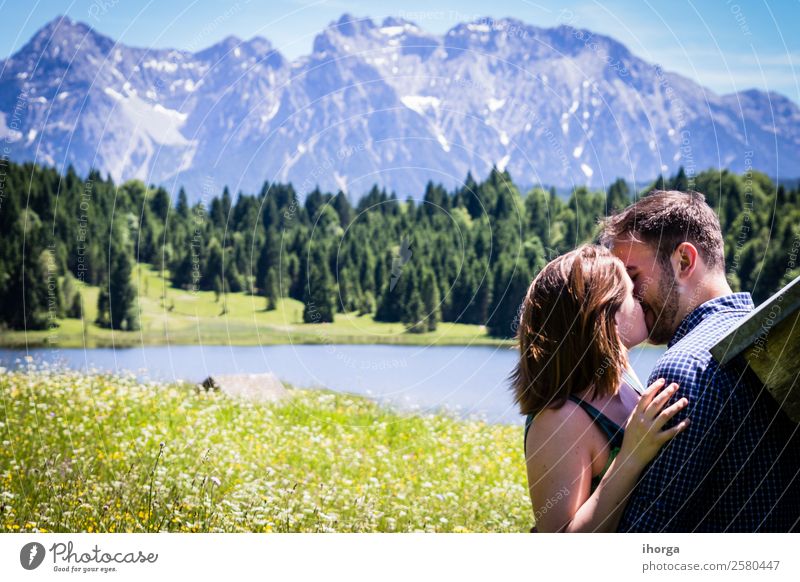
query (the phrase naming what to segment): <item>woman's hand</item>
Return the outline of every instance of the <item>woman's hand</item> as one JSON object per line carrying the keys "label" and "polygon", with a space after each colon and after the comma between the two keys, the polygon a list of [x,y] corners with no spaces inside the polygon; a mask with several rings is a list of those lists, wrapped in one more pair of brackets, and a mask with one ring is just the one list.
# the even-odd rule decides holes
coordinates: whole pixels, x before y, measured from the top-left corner
{"label": "woman's hand", "polygon": [[641,397],[628,419],[625,428],[625,434],[620,452],[622,459],[634,462],[637,466],[644,467],[654,458],[663,445],[687,427],[690,419],[685,419],[670,429],[662,430],[663,425],[689,404],[685,397],[665,409],[663,408],[678,387],[674,382],[661,392],[666,382],[662,377],[648,387]]}

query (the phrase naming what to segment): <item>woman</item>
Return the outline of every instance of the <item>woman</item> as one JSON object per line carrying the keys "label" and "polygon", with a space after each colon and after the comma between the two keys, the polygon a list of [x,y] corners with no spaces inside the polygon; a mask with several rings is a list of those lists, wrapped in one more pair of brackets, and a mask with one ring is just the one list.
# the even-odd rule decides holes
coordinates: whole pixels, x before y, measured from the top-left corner
{"label": "woman", "polygon": [[645,466],[652,460],[663,445],[688,425],[688,419],[667,430],[662,426],[688,404],[684,398],[665,409],[665,405],[677,388],[675,384],[665,387],[661,378],[644,391],[628,365],[628,349],[646,340],[648,333],[640,303],[632,296],[633,285],[622,263],[602,246],[585,245],[548,263],[533,281],[523,301],[518,332],[520,359],[512,375],[515,395],[522,414],[526,414],[525,447],[529,490],[537,526],[532,530],[547,532],[615,531],[628,496]]}

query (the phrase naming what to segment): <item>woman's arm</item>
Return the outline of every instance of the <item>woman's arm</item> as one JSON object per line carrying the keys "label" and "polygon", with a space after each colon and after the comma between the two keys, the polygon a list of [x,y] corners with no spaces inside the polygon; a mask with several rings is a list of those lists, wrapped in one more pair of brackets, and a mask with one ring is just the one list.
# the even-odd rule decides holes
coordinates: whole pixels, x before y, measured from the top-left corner
{"label": "woman's arm", "polygon": [[588,445],[586,436],[592,428],[590,418],[571,402],[558,409],[546,409],[538,414],[528,433],[526,463],[530,496],[537,530],[541,532],[560,532],[572,519],[589,495],[592,476],[592,452]]}
{"label": "woman's arm", "polygon": [[636,459],[630,456],[623,456],[622,449],[612,462],[596,489],[578,509],[572,518],[561,531],[568,532],[610,532],[615,531],[624,509],[627,496],[631,493],[644,466]]}
{"label": "woman's arm", "polygon": [[[660,430],[666,422],[687,404],[683,399],[666,409],[661,410],[678,386],[672,385],[656,397],[665,382],[658,380],[647,389],[629,418],[621,450],[608,468],[596,490],[590,494],[592,470],[592,455],[584,437],[590,420],[583,415],[573,416],[571,410],[548,411],[533,425],[539,434],[529,435],[529,458],[527,462],[531,496],[538,530],[553,532],[584,532],[615,531],[625,505],[626,498],[633,489],[641,472],[662,446],[687,425],[682,423],[666,431]],[[548,440],[540,440],[545,434],[549,434]],[[543,443],[537,449],[534,442]]]}

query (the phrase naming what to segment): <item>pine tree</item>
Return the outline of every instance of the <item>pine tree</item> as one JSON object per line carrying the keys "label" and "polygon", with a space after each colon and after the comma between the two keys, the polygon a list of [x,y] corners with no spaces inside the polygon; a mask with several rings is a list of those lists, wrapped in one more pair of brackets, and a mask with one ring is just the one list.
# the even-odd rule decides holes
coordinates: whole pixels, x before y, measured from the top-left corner
{"label": "pine tree", "polygon": [[77,282],[71,272],[67,271],[63,278],[61,285],[64,309],[63,316],[74,318],[80,318],[80,311],[78,311],[78,315],[75,315],[76,296],[78,299],[78,305],[80,305],[80,293],[77,284]]}
{"label": "pine tree", "polygon": [[335,291],[328,263],[328,257],[321,243],[313,243],[308,264],[308,280],[304,300],[303,320],[307,323],[313,323],[334,322],[334,299]]}
{"label": "pine tree", "polygon": [[266,310],[268,311],[276,309],[278,300],[280,296],[278,280],[276,274],[276,269],[271,267],[267,270],[267,274],[265,278],[264,289],[264,295],[266,298]]}
{"label": "pine tree", "polygon": [[[276,276],[280,265],[280,241],[276,233],[269,231],[266,234],[265,241],[261,248],[256,269],[256,283],[260,293],[266,296],[267,283],[266,279],[270,270],[274,271]],[[278,299],[276,294],[275,299]]]}
{"label": "pine tree", "polygon": [[112,315],[112,326],[116,329],[125,329],[130,331],[139,329],[138,314],[136,302],[136,290],[132,280],[132,261],[130,249],[124,248],[118,248],[114,265],[111,272],[110,293],[110,311]]}
{"label": "pine tree", "polygon": [[423,276],[421,296],[425,315],[426,331],[435,331],[437,327],[437,322],[441,320],[440,294],[434,273],[430,268],[425,268]]}
{"label": "pine tree", "polygon": [[358,280],[354,275],[349,267],[343,267],[340,271],[337,279],[338,287],[338,295],[337,310],[344,313],[356,310],[358,308],[361,291]]}
{"label": "pine tree", "polygon": [[2,317],[1,323],[13,329],[45,329],[48,324],[48,297],[46,264],[42,263],[43,239],[43,228],[37,213],[30,209],[19,211],[19,206],[15,197],[11,196],[0,214],[0,222],[5,228],[3,236],[12,241],[26,240],[24,255],[22,244],[0,244],[0,289],[0,313]]}
{"label": "pine tree", "polygon": [[677,174],[671,181],[670,185],[671,189],[680,191],[684,192],[689,190],[689,182],[683,166],[681,166]]}
{"label": "pine tree", "polygon": [[417,271],[416,262],[411,260],[414,255],[414,240],[404,235],[401,239],[400,244],[385,255],[385,263],[376,273],[376,280],[384,280],[383,292],[377,306],[375,319],[379,321],[395,322],[399,321],[404,322],[409,321],[408,311],[412,293],[415,290],[419,291],[419,277]]}
{"label": "pine tree", "polygon": [[216,237],[212,237],[207,245],[206,254],[207,258],[204,269],[202,274],[200,287],[204,290],[214,290],[217,294],[222,293],[223,267],[223,260],[222,249]]}
{"label": "pine tree", "polygon": [[365,291],[362,295],[360,300],[358,314],[362,316],[368,314],[374,313],[376,306],[376,302],[374,294],[370,291]]}
{"label": "pine tree", "polygon": [[156,191],[151,201],[150,206],[153,213],[162,223],[166,221],[168,212],[170,208],[171,203],[169,195],[164,188],[159,187]]}
{"label": "pine tree", "polygon": [[401,320],[406,326],[407,331],[414,333],[422,333],[426,331],[428,325],[425,320],[425,306],[419,291],[417,288],[412,288],[407,302],[404,307],[402,319]]}
{"label": "pine tree", "polygon": [[179,191],[178,198],[176,206],[176,212],[179,219],[185,220],[189,218],[190,208],[188,202],[188,198],[186,192],[182,186]]}
{"label": "pine tree", "polygon": [[77,319],[83,319],[83,307],[81,294],[79,292],[74,294],[72,301],[69,308],[67,312],[67,317]]}
{"label": "pine tree", "polygon": [[109,273],[108,280],[102,284],[98,300],[98,325],[117,330],[126,330],[130,331],[139,329],[138,310],[136,303],[136,290],[132,280],[132,269],[131,250],[127,248],[124,236],[117,238],[112,237],[112,242],[109,248]]}
{"label": "pine tree", "polygon": [[109,296],[108,285],[101,285],[98,293],[97,310],[97,316],[95,322],[98,326],[105,327],[110,327],[111,317],[110,319]]}
{"label": "pine tree", "polygon": [[503,254],[497,265],[494,278],[493,297],[490,318],[486,328],[492,336],[504,338],[512,337],[516,334],[518,312],[523,298],[533,277],[524,257],[520,257],[516,261]]}
{"label": "pine tree", "polygon": [[551,227],[554,221],[555,213],[555,209],[551,207],[549,194],[540,188],[536,188],[527,194],[524,202],[527,226],[527,232],[535,234],[540,237],[543,241],[549,240]]}
{"label": "pine tree", "polygon": [[347,228],[353,220],[354,214],[353,209],[346,194],[340,191],[339,191],[333,200],[333,208],[338,214],[340,223],[343,228]]}
{"label": "pine tree", "polygon": [[197,264],[193,258],[193,249],[191,247],[183,249],[180,254],[176,254],[173,261],[171,281],[174,287],[185,289],[193,289],[197,283],[195,279],[195,274],[200,275],[195,269]]}
{"label": "pine tree", "polygon": [[606,213],[609,215],[621,211],[630,204],[630,189],[625,179],[619,178],[610,185],[607,192],[606,203]]}
{"label": "pine tree", "polygon": [[243,278],[239,271],[237,264],[233,258],[233,254],[229,248],[225,255],[225,281],[227,292],[234,293],[242,292],[245,288]]}

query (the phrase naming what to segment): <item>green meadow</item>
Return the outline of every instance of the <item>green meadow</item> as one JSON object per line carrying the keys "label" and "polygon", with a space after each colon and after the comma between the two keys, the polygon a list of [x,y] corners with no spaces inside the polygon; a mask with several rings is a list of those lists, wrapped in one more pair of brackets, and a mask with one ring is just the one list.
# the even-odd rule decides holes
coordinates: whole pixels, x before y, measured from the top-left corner
{"label": "green meadow", "polygon": [[356,312],[337,313],[333,323],[303,323],[303,303],[291,298],[279,299],[275,310],[266,311],[264,297],[242,293],[230,293],[218,296],[212,291],[189,291],[172,287],[166,277],[149,265],[137,264],[132,275],[137,289],[141,329],[132,332],[106,329],[95,324],[99,287],[80,285],[84,315],[83,319],[58,319],[51,329],[34,331],[4,330],[0,334],[0,347],[50,346],[59,347],[126,347],[140,345],[184,344],[225,345],[319,344],[332,343],[443,345],[511,345],[510,341],[490,337],[484,326],[444,322],[439,323],[436,332],[408,333],[403,323],[386,323],[374,321],[372,314],[360,315]]}
{"label": "green meadow", "polygon": [[279,403],[257,403],[188,385],[143,383],[129,377],[90,375],[31,366],[27,371],[0,371],[0,393],[5,411],[0,422],[0,532],[527,532],[533,517],[527,493],[520,427],[457,420],[445,415],[403,415],[361,397],[324,391],[289,389],[290,396]]}

